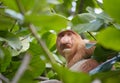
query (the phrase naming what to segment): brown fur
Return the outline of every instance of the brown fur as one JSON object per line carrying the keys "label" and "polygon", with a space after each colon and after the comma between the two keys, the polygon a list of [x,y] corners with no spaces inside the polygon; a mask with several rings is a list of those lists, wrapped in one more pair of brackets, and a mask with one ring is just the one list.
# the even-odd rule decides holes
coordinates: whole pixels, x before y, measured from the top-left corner
{"label": "brown fur", "polygon": [[71,30],[65,30],[67,31],[63,31],[59,33],[57,39],[56,43],[57,45],[57,49],[60,54],[64,56],[67,62],[67,67],[71,69],[72,70],[86,72],[88,72],[97,66],[98,66],[98,64],[96,60],[90,58],[90,57],[94,51],[95,47],[95,46],[92,47],[88,49],[87,50],[85,46],[86,42],[80,37],[80,35],[75,32]]}

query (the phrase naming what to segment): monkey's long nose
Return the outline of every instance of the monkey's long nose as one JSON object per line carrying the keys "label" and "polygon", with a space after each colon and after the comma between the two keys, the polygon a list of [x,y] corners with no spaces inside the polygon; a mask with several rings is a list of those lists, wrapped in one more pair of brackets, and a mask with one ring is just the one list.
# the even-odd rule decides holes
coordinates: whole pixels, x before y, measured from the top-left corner
{"label": "monkey's long nose", "polygon": [[61,41],[61,44],[66,44],[70,42],[70,38],[66,36],[65,36],[63,37],[62,37],[60,41]]}

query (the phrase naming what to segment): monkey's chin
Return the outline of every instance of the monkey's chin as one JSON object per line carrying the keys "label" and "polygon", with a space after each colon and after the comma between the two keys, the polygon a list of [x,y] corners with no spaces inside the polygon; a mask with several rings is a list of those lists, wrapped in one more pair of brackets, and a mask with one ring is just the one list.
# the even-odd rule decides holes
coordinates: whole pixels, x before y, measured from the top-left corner
{"label": "monkey's chin", "polygon": [[69,48],[67,48],[63,50],[63,53],[66,54],[70,54],[71,53],[71,49]]}

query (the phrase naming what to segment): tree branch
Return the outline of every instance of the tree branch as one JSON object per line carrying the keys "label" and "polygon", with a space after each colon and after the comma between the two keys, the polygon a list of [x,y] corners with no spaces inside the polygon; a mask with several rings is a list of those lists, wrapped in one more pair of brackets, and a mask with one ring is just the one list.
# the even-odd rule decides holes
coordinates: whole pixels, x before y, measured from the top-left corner
{"label": "tree branch", "polygon": [[29,28],[33,35],[37,40],[39,44],[43,49],[48,56],[51,62],[54,63],[56,62],[52,54],[49,50],[46,45],[42,40],[42,38],[41,40],[35,28],[31,23],[29,26]]}
{"label": "tree branch", "polygon": [[[40,39],[38,34],[35,28],[32,24],[28,24],[30,25],[28,26],[34,37],[36,38],[40,45],[43,49],[50,59],[52,63],[55,63],[55,60],[53,56],[52,55],[52,54],[48,49],[44,42]],[[16,0],[16,2],[21,13],[24,15],[25,10],[24,9],[21,3],[20,4],[20,0]]]}
{"label": "tree branch", "polygon": [[4,81],[6,83],[10,83],[9,79],[5,77],[0,73],[0,81]]}
{"label": "tree branch", "polygon": [[21,78],[28,66],[31,58],[31,55],[27,53],[25,54],[27,55],[25,55],[21,64],[18,70],[13,78],[11,83],[18,83],[19,79]]}
{"label": "tree branch", "polygon": [[35,78],[34,80],[45,81],[45,80],[49,80],[49,78],[40,76],[40,77]]}

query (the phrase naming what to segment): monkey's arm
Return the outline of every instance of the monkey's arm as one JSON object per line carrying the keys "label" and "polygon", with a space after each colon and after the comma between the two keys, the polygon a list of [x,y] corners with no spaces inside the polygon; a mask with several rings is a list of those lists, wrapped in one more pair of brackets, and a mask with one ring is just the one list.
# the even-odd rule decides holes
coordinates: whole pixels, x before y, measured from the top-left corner
{"label": "monkey's arm", "polygon": [[73,71],[84,72],[88,72],[93,69],[99,65],[97,61],[93,59],[84,59],[80,61],[73,65],[73,66],[69,69]]}

